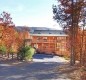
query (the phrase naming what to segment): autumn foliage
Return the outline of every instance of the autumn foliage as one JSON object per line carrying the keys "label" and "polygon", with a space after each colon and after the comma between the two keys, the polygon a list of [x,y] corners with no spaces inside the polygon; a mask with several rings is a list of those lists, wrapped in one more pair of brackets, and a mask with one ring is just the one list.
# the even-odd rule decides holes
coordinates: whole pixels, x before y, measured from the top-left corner
{"label": "autumn foliage", "polygon": [[[84,36],[85,36],[83,32],[84,32],[84,28],[83,30],[82,27],[85,27],[86,21],[86,0],[57,0],[58,2],[58,4],[57,5],[53,5],[53,10],[54,16],[53,18],[62,26],[65,31],[67,31],[68,36],[69,34],[69,39],[70,47],[69,45],[70,49],[70,64],[73,65],[74,65],[77,59],[80,60],[80,64],[83,65],[86,63],[85,60],[86,62],[86,52],[85,45],[86,41],[84,40],[86,40]],[[78,23],[82,23],[82,25],[81,25]]]}
{"label": "autumn foliage", "polygon": [[10,53],[10,51],[15,53],[19,51],[17,50],[22,46],[24,45],[24,40],[26,37],[27,35],[28,37],[28,32],[26,31],[20,32],[16,30],[15,26],[11,20],[13,18],[10,18],[10,14],[9,14],[5,12],[3,12],[2,15],[3,15],[0,19],[0,46],[5,46],[7,50],[6,49],[6,53]]}

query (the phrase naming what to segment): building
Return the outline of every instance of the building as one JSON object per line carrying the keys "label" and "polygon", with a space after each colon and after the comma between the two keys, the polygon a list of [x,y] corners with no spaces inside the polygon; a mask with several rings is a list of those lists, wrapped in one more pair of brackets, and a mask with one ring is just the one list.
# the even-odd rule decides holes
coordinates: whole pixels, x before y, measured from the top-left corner
{"label": "building", "polygon": [[67,35],[61,30],[34,30],[33,33],[30,33],[32,37],[32,40],[31,45],[36,48],[38,52],[42,53],[53,54],[59,55],[63,55],[67,54],[68,56],[69,51],[67,49],[67,39],[68,35]]}
{"label": "building", "polygon": [[[68,45],[67,41],[68,41],[67,37],[69,36],[65,34],[64,31],[60,30],[55,30],[50,28],[42,27],[27,27],[27,29],[30,33],[31,39],[31,46],[35,47],[37,50],[37,52],[42,53],[52,54],[61,55],[69,55],[69,52],[67,47]],[[24,27],[18,26],[17,29],[21,30],[21,32]]]}

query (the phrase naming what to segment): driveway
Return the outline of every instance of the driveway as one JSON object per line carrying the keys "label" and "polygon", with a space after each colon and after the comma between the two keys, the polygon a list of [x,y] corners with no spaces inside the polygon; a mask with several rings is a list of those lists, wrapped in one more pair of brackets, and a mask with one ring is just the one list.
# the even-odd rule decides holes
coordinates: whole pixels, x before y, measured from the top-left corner
{"label": "driveway", "polygon": [[60,66],[66,62],[67,61],[62,58],[57,56],[56,56],[41,54],[35,54],[34,59],[33,57],[33,62],[25,62],[13,61],[15,62],[10,61],[6,61],[0,62],[0,80],[71,80],[67,78],[67,75],[63,75],[58,73],[58,71],[55,71],[56,67]]}

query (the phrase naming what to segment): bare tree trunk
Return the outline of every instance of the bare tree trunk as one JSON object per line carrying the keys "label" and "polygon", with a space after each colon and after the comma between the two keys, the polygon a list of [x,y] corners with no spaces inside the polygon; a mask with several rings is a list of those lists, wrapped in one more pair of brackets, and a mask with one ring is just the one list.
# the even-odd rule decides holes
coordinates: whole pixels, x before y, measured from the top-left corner
{"label": "bare tree trunk", "polygon": [[86,33],[85,36],[85,46],[84,57],[84,62],[83,60],[84,63],[85,68],[86,66]]}
{"label": "bare tree trunk", "polygon": [[75,1],[72,0],[72,1],[72,5],[71,3],[72,9],[72,13],[71,17],[72,15],[72,19],[71,32],[71,37],[70,35],[71,39],[71,50],[70,61],[70,65],[73,66],[75,61],[74,60],[74,32],[73,34],[74,30],[74,23],[73,25],[74,21],[73,23],[74,17],[74,8],[73,10],[74,6],[73,2]]}
{"label": "bare tree trunk", "polygon": [[80,54],[80,65],[82,65],[82,55],[83,43],[83,34],[81,35],[82,39],[81,37],[81,43]]}

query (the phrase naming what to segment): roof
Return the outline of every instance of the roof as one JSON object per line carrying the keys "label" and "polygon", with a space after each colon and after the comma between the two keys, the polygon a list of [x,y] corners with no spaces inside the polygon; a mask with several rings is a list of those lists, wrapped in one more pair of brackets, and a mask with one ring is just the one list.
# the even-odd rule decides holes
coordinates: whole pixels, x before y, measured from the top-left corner
{"label": "roof", "polygon": [[32,33],[35,34],[66,34],[61,30],[36,30]]}
{"label": "roof", "polygon": [[42,27],[27,27],[23,26],[19,26],[15,28],[17,29],[15,30],[23,32],[24,28],[28,29],[26,30],[29,31],[32,36],[67,36],[63,30],[55,30],[50,28]]}
{"label": "roof", "polygon": [[36,30],[30,35],[37,36],[67,36],[63,30]]}

